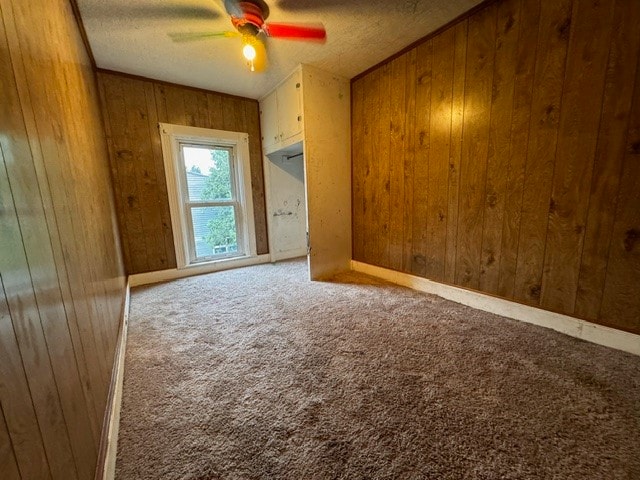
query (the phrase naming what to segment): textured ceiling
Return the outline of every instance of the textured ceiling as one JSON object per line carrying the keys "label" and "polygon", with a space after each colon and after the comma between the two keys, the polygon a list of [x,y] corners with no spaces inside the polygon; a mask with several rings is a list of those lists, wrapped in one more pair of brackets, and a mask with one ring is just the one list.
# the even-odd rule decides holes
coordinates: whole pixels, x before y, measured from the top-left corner
{"label": "textured ceiling", "polygon": [[83,21],[98,67],[211,90],[254,98],[262,97],[300,63],[305,63],[345,77],[351,78],[440,27],[480,2],[476,0],[268,0],[270,8],[269,22],[323,22],[327,31],[327,43],[319,44],[277,39],[267,39],[269,67],[264,73],[253,73],[249,71],[241,56],[241,44],[239,38],[218,38],[186,43],[173,43],[168,33],[199,32],[233,30],[221,0],[77,0]]}

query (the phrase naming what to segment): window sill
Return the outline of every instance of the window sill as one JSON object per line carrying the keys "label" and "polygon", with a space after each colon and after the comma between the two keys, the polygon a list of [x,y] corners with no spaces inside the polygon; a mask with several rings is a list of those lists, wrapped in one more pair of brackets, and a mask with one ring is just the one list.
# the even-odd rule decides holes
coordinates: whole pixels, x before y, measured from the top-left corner
{"label": "window sill", "polygon": [[228,258],[188,265],[180,268],[130,275],[129,280],[130,287],[157,283],[202,274],[210,273],[253,265],[263,264],[271,261],[270,253],[265,255],[244,256]]}
{"label": "window sill", "polygon": [[253,258],[257,258],[257,255],[246,255],[242,254],[235,256],[229,256],[217,258],[195,262],[182,266],[178,267],[178,269],[187,269],[208,266],[213,265],[217,265],[234,262],[243,261]]}

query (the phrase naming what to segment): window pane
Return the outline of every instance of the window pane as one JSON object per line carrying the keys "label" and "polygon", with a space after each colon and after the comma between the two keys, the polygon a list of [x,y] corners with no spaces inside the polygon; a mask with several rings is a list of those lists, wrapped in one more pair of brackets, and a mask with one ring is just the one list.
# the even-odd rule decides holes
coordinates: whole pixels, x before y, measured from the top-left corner
{"label": "window pane", "polygon": [[231,162],[230,150],[221,148],[188,146],[183,145],[182,149],[184,161],[189,201],[207,201],[228,200],[232,199]]}
{"label": "window pane", "polygon": [[216,206],[214,207],[192,207],[191,209],[196,259],[219,255],[224,256],[238,252],[237,237],[237,228],[235,218],[235,206]]}

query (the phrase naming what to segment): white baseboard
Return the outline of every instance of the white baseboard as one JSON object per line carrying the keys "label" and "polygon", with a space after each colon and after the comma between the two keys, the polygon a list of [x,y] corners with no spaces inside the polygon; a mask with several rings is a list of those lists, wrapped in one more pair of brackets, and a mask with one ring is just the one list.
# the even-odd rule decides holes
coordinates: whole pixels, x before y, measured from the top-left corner
{"label": "white baseboard", "polygon": [[481,310],[544,327],[587,341],[637,355],[640,355],[640,335],[630,333],[592,323],[587,321],[525,305],[473,291],[432,281],[424,278],[352,260],[351,264],[352,270],[380,278],[389,282],[416,290],[433,294],[452,301]]}
{"label": "white baseboard", "polygon": [[281,252],[271,253],[271,262],[275,262],[288,259],[299,258],[307,255],[307,248],[303,247],[298,249]]}
{"label": "white baseboard", "polygon": [[115,471],[120,414],[122,398],[124,371],[124,364],[128,327],[130,296],[130,284],[127,282],[123,307],[123,314],[120,332],[116,349],[109,393],[109,401],[105,415],[105,422],[101,442],[100,453],[96,470],[95,480],[113,480],[115,477]]}
{"label": "white baseboard", "polygon": [[124,315],[118,351],[115,390],[111,407],[111,414],[109,428],[103,480],[113,480],[115,477],[115,473],[119,427],[122,398],[124,374],[124,366],[128,327],[129,312],[130,292],[130,286],[128,282],[126,293],[126,299],[124,309]]}
{"label": "white baseboard", "polygon": [[158,271],[129,275],[129,283],[131,287],[156,283],[197,275],[209,273],[247,266],[267,263],[271,261],[271,256],[267,254],[250,257],[245,257],[211,262],[179,269],[170,269]]}

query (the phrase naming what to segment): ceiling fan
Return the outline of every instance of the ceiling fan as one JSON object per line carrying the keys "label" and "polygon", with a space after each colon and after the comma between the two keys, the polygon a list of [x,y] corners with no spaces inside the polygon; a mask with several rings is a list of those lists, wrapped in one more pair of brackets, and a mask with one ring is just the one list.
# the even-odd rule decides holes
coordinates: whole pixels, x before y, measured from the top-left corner
{"label": "ceiling fan", "polygon": [[266,50],[263,37],[279,38],[303,41],[326,42],[326,32],[323,24],[298,24],[265,22],[269,15],[269,8],[264,0],[224,0],[224,6],[236,31],[183,33],[173,33],[168,35],[176,42],[181,42],[219,37],[242,37],[242,53],[252,71],[263,71],[266,67]]}

